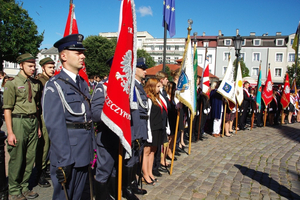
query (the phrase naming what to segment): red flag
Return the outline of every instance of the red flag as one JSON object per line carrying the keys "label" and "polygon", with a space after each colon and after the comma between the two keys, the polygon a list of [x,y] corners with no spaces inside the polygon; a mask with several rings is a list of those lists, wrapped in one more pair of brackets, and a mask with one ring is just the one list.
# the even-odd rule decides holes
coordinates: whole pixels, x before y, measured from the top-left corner
{"label": "red flag", "polygon": [[282,93],[281,102],[280,102],[282,105],[283,109],[284,109],[289,105],[290,101],[290,90],[289,77],[287,72],[286,75],[285,81],[284,85],[284,88]]}
{"label": "red flag", "polygon": [[262,93],[262,98],[266,106],[272,101],[273,95],[273,84],[272,82],[270,68],[268,71],[268,76],[266,82],[265,81],[265,86]]}
{"label": "red flag", "polygon": [[[75,6],[74,4],[70,4],[70,8],[67,20],[66,26],[65,28],[64,37],[73,34],[78,34],[78,28],[76,19],[74,10]],[[87,83],[89,86],[88,76],[87,76],[85,63],[83,63],[83,67],[79,70],[79,74]],[[59,74],[62,68],[62,66],[59,66],[55,71],[55,75]]]}
{"label": "red flag", "polygon": [[101,116],[102,121],[120,138],[120,141],[129,155],[131,155],[131,130],[130,100],[132,81],[134,81],[134,74],[136,62],[136,57],[135,44],[136,36],[135,38],[136,27],[134,23],[134,4],[133,0],[123,0],[121,4],[119,28],[119,34],[115,52],[107,84],[107,94],[105,99],[105,103],[103,107],[103,112]]}
{"label": "red flag", "polygon": [[207,64],[205,68],[205,65],[202,73],[201,85],[200,86],[202,90],[203,93],[209,97],[210,97],[210,87],[209,72],[209,60],[207,55],[206,60]]}
{"label": "red flag", "polygon": [[75,6],[74,4],[70,4],[70,8],[68,16],[66,25],[64,35],[64,37],[69,35],[72,34],[77,34],[79,33],[78,30],[77,22],[75,17],[75,13],[74,10]]}

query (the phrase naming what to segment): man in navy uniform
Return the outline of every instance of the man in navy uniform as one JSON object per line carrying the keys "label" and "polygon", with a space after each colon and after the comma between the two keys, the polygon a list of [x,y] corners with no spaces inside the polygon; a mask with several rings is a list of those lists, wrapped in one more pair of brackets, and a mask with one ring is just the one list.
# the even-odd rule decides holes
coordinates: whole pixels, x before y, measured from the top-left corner
{"label": "man in navy uniform", "polygon": [[[93,120],[98,125],[96,129],[98,131],[96,140],[97,144],[97,155],[96,184],[96,200],[108,199],[117,197],[117,163],[119,144],[119,137],[109,129],[101,120],[101,116],[106,94],[106,79],[103,83],[99,83],[94,90],[91,103]],[[123,196],[127,199],[139,199],[133,194],[146,194],[145,190],[138,189],[137,185],[136,176],[138,166],[139,158],[142,152],[143,144],[147,138],[147,98],[140,81],[145,77],[145,64],[138,62],[136,73],[136,85],[135,90],[140,94],[137,94],[137,100],[139,105],[138,109],[131,110],[132,124],[132,158],[124,160],[123,173]],[[112,61],[112,57],[107,63],[111,65]],[[139,110],[141,102],[144,108]],[[144,68],[140,70],[139,66]]]}
{"label": "man in navy uniform", "polygon": [[83,35],[79,34],[72,34],[61,39],[54,44],[54,47],[58,48],[59,54],[63,67],[62,71],[57,75],[51,78],[45,85],[43,95],[43,115],[51,143],[50,150],[50,161],[51,165],[50,170],[51,177],[53,184],[53,199],[61,200],[66,198],[63,188],[61,184],[65,182],[65,188],[69,199],[81,199],[83,191],[88,175],[88,168],[93,156],[93,131],[91,119],[91,111],[89,103],[90,98],[88,85],[78,74],[79,70],[83,67],[85,57],[83,53],[85,49],[82,44],[83,39]]}

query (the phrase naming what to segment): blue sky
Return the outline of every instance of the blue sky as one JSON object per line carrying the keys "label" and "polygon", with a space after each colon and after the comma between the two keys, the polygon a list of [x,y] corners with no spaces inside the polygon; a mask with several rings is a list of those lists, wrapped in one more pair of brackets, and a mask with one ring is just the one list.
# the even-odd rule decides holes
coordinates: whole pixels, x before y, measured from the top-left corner
{"label": "blue sky", "polygon": [[[240,0],[176,0],[175,10],[176,16],[176,34],[173,38],[181,38],[187,36],[187,19],[193,19],[192,33],[197,31],[199,36],[204,32],[208,35],[217,35],[220,29],[225,36],[234,36],[237,28],[240,30],[240,36],[247,36],[252,32],[256,32],[256,35],[261,35],[267,33],[274,36],[278,32],[282,32],[282,35],[287,35],[295,33],[300,17],[299,9],[300,5],[300,0],[290,0],[286,1],[280,0],[250,0],[252,1]],[[86,37],[90,35],[97,35],[101,32],[114,32],[118,31],[120,0],[73,0],[79,32]],[[27,10],[30,16],[38,26],[39,33],[45,31],[44,38],[41,48],[50,48],[58,40],[63,36],[69,8],[69,0],[16,0],[16,2],[23,3],[23,8]],[[136,11],[137,15],[137,27],[138,31],[147,31],[156,38],[163,38],[162,16],[163,8],[163,0],[135,0]]]}

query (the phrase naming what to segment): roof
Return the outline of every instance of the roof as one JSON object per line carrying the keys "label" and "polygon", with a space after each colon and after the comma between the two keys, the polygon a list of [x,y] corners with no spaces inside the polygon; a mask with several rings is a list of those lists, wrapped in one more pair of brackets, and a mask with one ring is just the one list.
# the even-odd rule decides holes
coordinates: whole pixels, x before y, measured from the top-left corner
{"label": "roof", "polygon": [[[158,71],[162,71],[163,70],[162,67],[163,69],[163,64],[159,64],[159,65],[146,69],[146,75],[149,76],[155,76]],[[171,71],[175,71],[177,69],[181,67],[181,65],[179,64],[166,64],[166,66],[168,66]],[[202,73],[203,69],[202,67],[198,66],[197,75],[200,77],[202,77]],[[215,78],[219,79],[218,77],[210,73],[209,72],[209,77],[211,78]],[[178,60],[179,61],[182,59]]]}

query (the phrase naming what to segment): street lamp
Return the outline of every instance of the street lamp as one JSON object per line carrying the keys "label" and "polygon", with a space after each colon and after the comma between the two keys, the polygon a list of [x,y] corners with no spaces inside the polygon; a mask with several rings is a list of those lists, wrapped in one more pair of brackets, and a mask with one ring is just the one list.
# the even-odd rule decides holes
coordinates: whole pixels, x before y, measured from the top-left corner
{"label": "street lamp", "polygon": [[237,59],[239,58],[240,50],[241,50],[242,42],[243,41],[242,37],[240,37],[239,33],[237,36],[233,38],[234,42],[235,49],[236,53]]}
{"label": "street lamp", "polygon": [[193,33],[194,39],[194,44],[198,43],[197,42],[197,32],[195,32]]}

